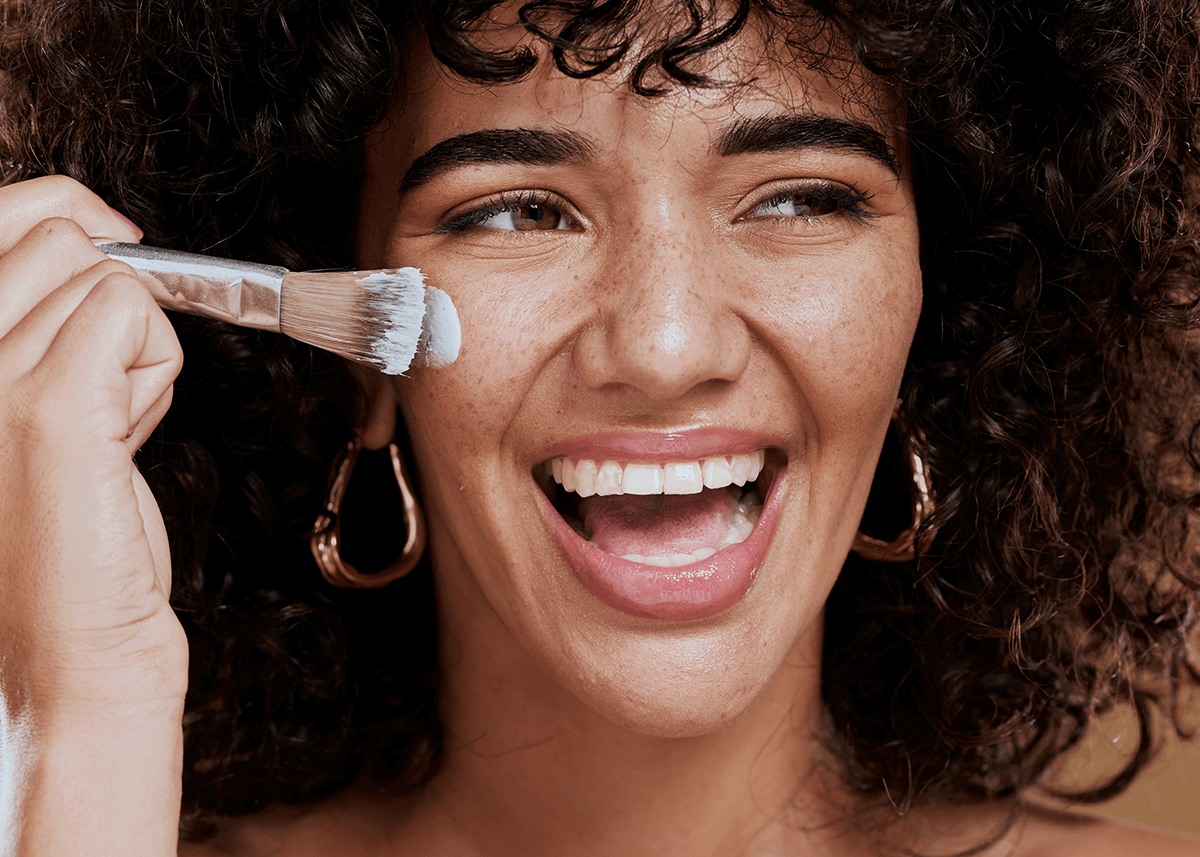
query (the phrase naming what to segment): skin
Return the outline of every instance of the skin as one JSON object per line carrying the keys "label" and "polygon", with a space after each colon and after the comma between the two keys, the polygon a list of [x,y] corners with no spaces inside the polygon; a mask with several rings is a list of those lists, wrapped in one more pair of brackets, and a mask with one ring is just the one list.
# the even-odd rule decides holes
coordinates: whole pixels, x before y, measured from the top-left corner
{"label": "skin", "polygon": [[[916,219],[897,116],[842,100],[836,87],[803,70],[756,67],[760,87],[635,99],[616,79],[573,81],[544,69],[523,83],[484,90],[447,77],[418,46],[406,91],[369,151],[358,246],[362,265],[419,264],[460,308],[466,343],[458,363],[393,381],[371,376],[366,441],[378,447],[395,434],[398,406],[419,461],[442,618],[447,764],[422,793],[404,801],[366,783],[313,806],[274,809],[231,825],[211,844],[180,847],[179,854],[700,855],[880,854],[878,840],[835,821],[846,808],[819,748],[821,606],[851,543],[920,307]],[[3,714],[5,851],[25,855],[174,853],[187,644],[167,604],[166,533],[131,457],[165,410],[182,357],[168,322],[123,265],[103,260],[91,238],[137,241],[140,233],[75,182],[52,178],[0,190],[0,452],[0,502],[9,535],[0,545],[0,644]],[[731,609],[697,622],[658,625],[610,610],[584,591],[552,542],[532,473],[552,442],[602,430],[665,431],[712,425],[759,430],[788,458],[779,527],[753,589]],[[457,133],[494,128],[535,128],[586,135],[593,155],[574,163],[464,166],[398,196],[395,185],[419,153]],[[892,140],[900,172],[861,152],[810,146],[732,156],[714,154],[711,143],[735,120],[784,112],[866,122]],[[1032,811],[989,854],[1196,853],[1194,844]],[[501,217],[452,233],[438,227],[473,202],[529,187],[557,192],[572,228],[512,235]],[[887,830],[894,842],[940,853],[974,844],[996,828],[1011,807],[926,810]],[[833,210],[809,220],[762,207],[798,179],[870,193],[868,224]],[[762,48],[750,33],[719,58],[716,72],[741,79]]]}

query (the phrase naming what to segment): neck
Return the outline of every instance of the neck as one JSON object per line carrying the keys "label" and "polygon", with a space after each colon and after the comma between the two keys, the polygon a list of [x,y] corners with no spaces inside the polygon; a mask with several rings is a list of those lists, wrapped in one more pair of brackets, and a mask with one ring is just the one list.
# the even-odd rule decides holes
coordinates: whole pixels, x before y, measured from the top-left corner
{"label": "neck", "polygon": [[[495,855],[648,855],[809,854],[828,848],[839,826],[828,824],[838,816],[825,798],[836,776],[821,747],[820,662],[821,627],[809,629],[770,683],[742,714],[715,732],[687,737],[643,735],[596,713],[536,665],[490,610],[463,617],[443,615],[443,706],[446,741],[446,765],[430,787],[420,814],[434,841],[447,834],[463,844],[462,852]],[[462,604],[461,592],[444,602]]]}

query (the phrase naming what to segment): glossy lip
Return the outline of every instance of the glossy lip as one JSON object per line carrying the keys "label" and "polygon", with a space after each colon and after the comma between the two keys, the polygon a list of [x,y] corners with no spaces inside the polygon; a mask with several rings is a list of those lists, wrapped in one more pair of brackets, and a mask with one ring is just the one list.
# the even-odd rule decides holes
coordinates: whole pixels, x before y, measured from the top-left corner
{"label": "glossy lip", "polygon": [[683,431],[648,434],[635,432],[586,435],[554,444],[545,451],[543,461],[564,457],[579,459],[627,461],[650,461],[661,463],[672,461],[697,459],[724,454],[744,454],[760,449],[779,448],[778,440],[761,433],[723,428],[702,428]]}
{"label": "glossy lip", "polygon": [[[705,560],[678,567],[655,567],[624,560],[589,544],[565,521],[542,490],[538,490],[544,513],[556,542],[585,590],[610,607],[633,617],[672,622],[694,621],[714,616],[738,603],[753,585],[764,561],[778,519],[780,486],[787,469],[787,464],[767,467],[772,482],[756,525],[746,541],[724,548]],[[717,430],[710,432],[668,436],[665,444],[654,443],[654,453],[638,442],[636,452],[630,448],[630,439],[645,440],[644,436],[617,437],[604,435],[605,446],[578,439],[552,447],[552,456],[575,455],[585,447],[589,457],[600,457],[597,453],[618,460],[639,460],[655,455],[700,458],[711,444],[737,434],[742,442],[750,442],[746,433]],[[752,451],[764,445],[741,448],[742,444],[712,448],[708,454]]]}

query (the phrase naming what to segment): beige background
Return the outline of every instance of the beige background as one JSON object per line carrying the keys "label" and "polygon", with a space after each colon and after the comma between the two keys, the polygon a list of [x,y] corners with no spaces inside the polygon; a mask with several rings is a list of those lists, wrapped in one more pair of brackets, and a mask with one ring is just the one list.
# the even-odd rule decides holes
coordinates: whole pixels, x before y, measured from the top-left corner
{"label": "beige background", "polygon": [[[1147,826],[1200,836],[1200,735],[1191,741],[1182,741],[1170,735],[1153,762],[1125,793],[1105,804],[1091,807],[1070,807],[1074,810]],[[1062,773],[1065,783],[1075,776],[1089,781],[1094,775],[1115,771],[1136,743],[1136,728],[1126,713],[1118,712],[1105,718],[1081,747],[1066,760]],[[1200,701],[1192,705],[1191,723],[1200,723]]]}

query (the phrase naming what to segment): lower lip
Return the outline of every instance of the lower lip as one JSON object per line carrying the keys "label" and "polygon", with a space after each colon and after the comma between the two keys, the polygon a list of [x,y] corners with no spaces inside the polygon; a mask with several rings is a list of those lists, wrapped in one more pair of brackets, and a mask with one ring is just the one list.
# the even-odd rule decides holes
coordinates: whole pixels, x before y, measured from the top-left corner
{"label": "lower lip", "polygon": [[751,534],[744,542],[724,548],[708,559],[681,567],[656,567],[624,560],[597,548],[578,535],[539,490],[555,541],[586,590],[609,607],[634,617],[675,622],[693,621],[710,617],[727,609],[742,599],[752,586],[763,563],[777,519],[777,490],[784,472],[782,467],[775,475],[758,521]]}

